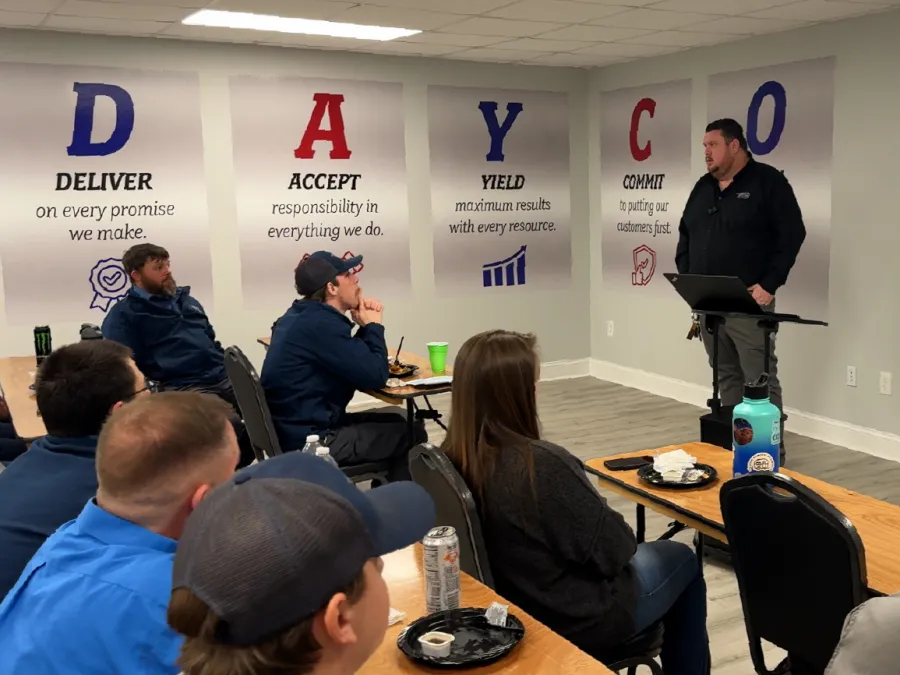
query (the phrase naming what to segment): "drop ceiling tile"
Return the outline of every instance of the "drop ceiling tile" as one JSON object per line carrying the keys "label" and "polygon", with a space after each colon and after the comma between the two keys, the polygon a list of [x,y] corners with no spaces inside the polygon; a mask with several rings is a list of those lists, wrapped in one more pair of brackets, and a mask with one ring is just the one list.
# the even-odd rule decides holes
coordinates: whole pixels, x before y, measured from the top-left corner
{"label": "drop ceiling tile", "polygon": [[[510,3],[512,0],[454,0],[450,2],[443,0],[373,0],[362,3],[368,5],[408,8],[421,10],[438,11],[469,15],[479,15]],[[254,0],[245,0],[250,3]]]}
{"label": "drop ceiling tile", "polygon": [[639,29],[668,30],[674,29],[714,18],[714,16],[697,13],[681,12],[670,12],[647,9],[632,9],[624,12],[590,22],[591,24],[598,25]]}
{"label": "drop ceiling tile", "polygon": [[722,33],[675,31],[662,31],[631,39],[626,42],[630,44],[636,44],[681,47],[698,47],[721,43],[733,40],[734,36]]}
{"label": "drop ceiling tile", "polygon": [[592,4],[612,6],[637,7],[641,7],[647,5],[651,5],[659,0],[573,0],[579,2],[583,2],[587,4]]}
{"label": "drop ceiling tile", "polygon": [[490,48],[477,48],[468,50],[447,56],[446,58],[464,60],[485,61],[504,62],[508,63],[512,62],[529,61],[543,54],[540,52],[509,50],[502,50]]}
{"label": "drop ceiling tile", "polygon": [[341,13],[336,17],[337,21],[366,25],[372,25],[423,30],[433,30],[451,25],[466,19],[457,14],[413,10],[407,9],[379,7],[368,5],[359,5]]}
{"label": "drop ceiling tile", "polygon": [[355,51],[360,51],[372,53],[425,56],[442,56],[463,51],[464,48],[453,46],[423,43],[407,43],[396,41],[383,41],[371,45]]}
{"label": "drop ceiling tile", "polygon": [[[197,9],[204,8],[210,5],[210,0],[153,0],[153,4],[170,7],[180,7]],[[135,0],[102,0],[105,2],[120,4],[133,4]],[[248,4],[253,4],[254,0],[247,0]],[[0,0],[4,4],[10,1],[10,0]],[[243,11],[250,11],[245,8]],[[45,0],[38,0],[42,2]],[[11,0],[18,1],[20,0]]]}
{"label": "drop ceiling tile", "polygon": [[12,11],[8,11],[2,10],[0,13],[0,26],[11,27],[36,27],[46,18],[47,14]]}
{"label": "drop ceiling tile", "polygon": [[452,46],[464,47],[468,48],[489,46],[509,40],[508,38],[492,36],[471,35],[426,31],[418,34],[398,39],[398,41],[413,43],[425,43]]}
{"label": "drop ceiling tile", "polygon": [[598,67],[620,62],[628,59],[621,59],[617,57],[609,57],[586,55],[570,53],[556,53],[543,55],[530,61],[530,63],[544,65],[574,67]]}
{"label": "drop ceiling tile", "polygon": [[117,19],[92,18],[50,15],[41,26],[49,29],[66,30],[81,32],[97,32],[107,34],[135,35],[156,34],[168,27],[171,23]]}
{"label": "drop ceiling tile", "polygon": [[672,11],[677,11],[736,16],[787,4],[796,0],[668,0],[663,0],[653,5],[653,9]]}
{"label": "drop ceiling tile", "polygon": [[537,35],[537,39],[569,40],[591,42],[612,42],[636,37],[654,32],[653,30],[589,25],[573,25]]}
{"label": "drop ceiling tile", "polygon": [[53,14],[63,16],[72,16],[111,19],[125,19],[130,20],[171,22],[180,21],[192,14],[195,10],[189,8],[169,7],[156,5],[131,3],[127,4],[119,3],[100,2],[85,0],[66,0]]}
{"label": "drop ceiling tile", "polygon": [[547,21],[577,24],[600,18],[624,11],[624,8],[616,6],[585,3],[566,0],[519,0],[519,1],[487,13],[486,16],[514,19],[537,21]]}
{"label": "drop ceiling tile", "polygon": [[342,12],[353,7],[356,3],[324,0],[217,0],[209,4],[209,8],[224,11],[245,12],[295,18],[302,18],[316,20],[332,20]]}
{"label": "drop ceiling tile", "polygon": [[592,46],[593,42],[584,42],[553,40],[547,40],[540,38],[522,38],[498,44],[493,47],[497,49],[511,49],[542,52],[570,52],[580,48]]}
{"label": "drop ceiling tile", "polygon": [[802,0],[802,1],[783,6],[751,13],[749,16],[761,18],[807,21],[828,21],[881,10],[890,8],[886,5],[872,4],[860,2],[841,2],[822,0]]}
{"label": "drop ceiling tile", "polygon": [[745,17],[722,17],[692,25],[684,26],[685,30],[696,32],[724,33],[734,35],[752,35],[783,31],[808,25],[809,22]]}
{"label": "drop ceiling tile", "polygon": [[473,17],[454,24],[449,28],[439,30],[439,32],[446,32],[507,37],[530,37],[562,27],[562,24],[556,23],[523,21],[492,18]]}
{"label": "drop ceiling tile", "polygon": [[40,14],[46,14],[52,12],[59,4],[59,0],[0,0],[0,10]]}
{"label": "drop ceiling tile", "polygon": [[677,47],[654,45],[641,45],[624,42],[617,42],[615,43],[602,43],[574,52],[575,54],[586,55],[610,57],[645,57],[652,56],[679,51]]}

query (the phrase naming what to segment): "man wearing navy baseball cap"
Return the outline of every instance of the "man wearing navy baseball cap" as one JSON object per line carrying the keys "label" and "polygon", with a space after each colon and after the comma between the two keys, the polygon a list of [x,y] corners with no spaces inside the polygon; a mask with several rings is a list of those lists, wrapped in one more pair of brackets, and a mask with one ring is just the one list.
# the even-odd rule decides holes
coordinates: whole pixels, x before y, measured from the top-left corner
{"label": "man wearing navy baseball cap", "polygon": [[[300,297],[275,324],[261,374],[261,381],[282,451],[300,450],[310,435],[317,435],[341,466],[378,461],[390,461],[389,480],[409,480],[408,453],[411,446],[427,440],[423,422],[415,423],[416,439],[410,443],[405,410],[397,407],[348,414],[346,409],[355,392],[383,388],[389,377],[388,362],[381,302],[362,295],[356,271],[362,262],[362,255],[344,259],[325,251],[317,251],[301,261],[294,273],[295,288]],[[353,333],[354,324],[360,327]]]}
{"label": "man wearing navy baseball cap", "polygon": [[381,556],[418,542],[435,523],[434,505],[428,494],[413,482],[398,482],[362,493],[337,468],[312,455],[291,452],[250,467],[207,495],[188,519],[175,556],[171,596],[167,616],[170,627],[185,638],[178,663],[185,675],[261,675],[265,673],[355,673],[381,644],[388,622],[389,596],[382,572]]}

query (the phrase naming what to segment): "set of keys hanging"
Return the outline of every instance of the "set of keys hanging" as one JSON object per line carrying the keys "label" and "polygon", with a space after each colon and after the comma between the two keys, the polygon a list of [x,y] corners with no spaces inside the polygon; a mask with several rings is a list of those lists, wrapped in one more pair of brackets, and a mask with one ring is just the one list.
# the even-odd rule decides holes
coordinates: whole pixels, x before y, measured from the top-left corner
{"label": "set of keys hanging", "polygon": [[700,339],[701,335],[701,327],[698,313],[697,315],[695,312],[692,316],[692,324],[690,328],[686,337],[689,340],[696,339]]}

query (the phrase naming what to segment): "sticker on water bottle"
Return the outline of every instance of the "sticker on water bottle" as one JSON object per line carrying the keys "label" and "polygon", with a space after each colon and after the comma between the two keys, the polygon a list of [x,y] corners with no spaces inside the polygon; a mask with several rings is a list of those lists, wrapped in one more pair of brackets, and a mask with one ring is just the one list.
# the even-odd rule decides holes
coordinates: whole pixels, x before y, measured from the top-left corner
{"label": "sticker on water bottle", "polygon": [[753,438],[753,431],[752,426],[748,420],[741,418],[736,418],[734,421],[733,437],[736,445],[743,446],[752,442]]}
{"label": "sticker on water bottle", "polygon": [[760,452],[751,456],[748,462],[748,472],[770,472],[774,470],[775,466],[774,460],[771,454],[764,452]]}
{"label": "sticker on water bottle", "polygon": [[781,425],[780,418],[772,421],[771,445],[776,446],[780,445],[781,439]]}

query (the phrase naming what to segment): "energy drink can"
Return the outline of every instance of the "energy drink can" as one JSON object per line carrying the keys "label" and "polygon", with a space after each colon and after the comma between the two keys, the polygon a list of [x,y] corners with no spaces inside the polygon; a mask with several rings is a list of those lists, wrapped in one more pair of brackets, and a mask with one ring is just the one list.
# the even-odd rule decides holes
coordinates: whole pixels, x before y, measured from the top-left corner
{"label": "energy drink can", "polygon": [[36,326],[34,329],[34,339],[36,359],[39,366],[43,361],[52,351],[52,340],[50,326]]}
{"label": "energy drink can", "polygon": [[424,558],[424,567],[426,586],[426,614],[458,608],[460,603],[459,539],[454,527],[442,526],[431,529],[423,540]]}

